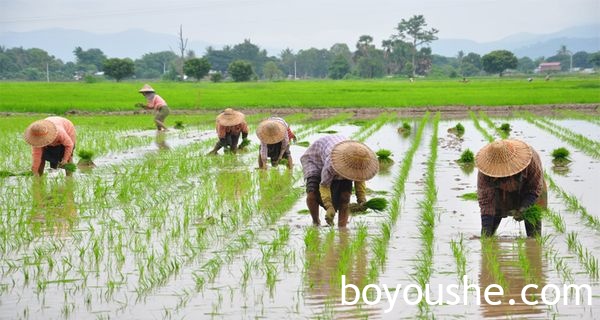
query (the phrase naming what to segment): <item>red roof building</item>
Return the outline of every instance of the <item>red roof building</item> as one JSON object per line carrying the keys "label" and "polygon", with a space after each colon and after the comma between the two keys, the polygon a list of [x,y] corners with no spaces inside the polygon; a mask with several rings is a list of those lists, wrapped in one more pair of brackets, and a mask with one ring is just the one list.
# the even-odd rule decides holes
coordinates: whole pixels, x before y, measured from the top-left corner
{"label": "red roof building", "polygon": [[561,66],[560,62],[543,62],[545,63],[540,63],[538,68],[539,72],[554,71],[559,71],[561,70]]}

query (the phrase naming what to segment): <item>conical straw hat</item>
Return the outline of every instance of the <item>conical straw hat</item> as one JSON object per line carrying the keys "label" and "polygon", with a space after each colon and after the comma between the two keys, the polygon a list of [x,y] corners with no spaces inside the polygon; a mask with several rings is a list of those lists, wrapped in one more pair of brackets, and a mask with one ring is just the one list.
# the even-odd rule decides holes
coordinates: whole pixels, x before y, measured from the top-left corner
{"label": "conical straw hat", "polygon": [[139,90],[140,93],[149,92],[155,92],[155,91],[150,85],[146,84]]}
{"label": "conical straw hat", "polygon": [[259,125],[256,133],[261,142],[268,144],[274,144],[284,140],[287,131],[285,127],[281,122],[274,120],[263,120]]}
{"label": "conical straw hat", "polygon": [[491,177],[507,177],[519,173],[527,167],[531,161],[532,157],[532,151],[529,145],[522,141],[510,139],[495,141],[483,147],[477,154],[475,159],[475,163],[480,172]]}
{"label": "conical straw hat", "polygon": [[243,122],[245,118],[244,114],[240,112],[234,110],[230,108],[226,108],[222,113],[217,116],[217,123],[222,126],[234,126],[239,124]]}
{"label": "conical straw hat", "polygon": [[355,181],[365,181],[374,177],[379,170],[379,162],[376,155],[369,147],[362,143],[357,141],[346,140],[335,145],[332,151],[331,158],[333,168],[338,174],[347,179]]}
{"label": "conical straw hat", "polygon": [[48,145],[53,142],[56,138],[58,134],[57,128],[55,124],[48,120],[38,120],[29,125],[26,130],[24,134],[24,138],[27,143],[35,147],[43,147]]}

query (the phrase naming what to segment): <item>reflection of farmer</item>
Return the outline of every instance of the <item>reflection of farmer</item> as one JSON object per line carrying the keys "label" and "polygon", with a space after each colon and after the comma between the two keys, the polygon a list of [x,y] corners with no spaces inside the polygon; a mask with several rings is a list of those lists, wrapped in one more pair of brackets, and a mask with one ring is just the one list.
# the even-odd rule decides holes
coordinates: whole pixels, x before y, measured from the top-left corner
{"label": "reflection of farmer", "polygon": [[[69,163],[72,163],[73,153],[76,141],[76,133],[75,128],[72,122],[65,118],[59,117],[49,117],[45,119],[33,122],[26,130],[24,136],[25,141],[32,146],[32,170],[34,175],[40,176],[44,173],[45,163],[46,161],[50,162],[51,168],[55,169]],[[71,175],[70,171],[66,169],[66,175]]]}
{"label": "reflection of farmer", "polygon": [[56,234],[63,235],[70,230],[76,218],[77,214],[76,205],[74,199],[74,181],[69,178],[62,184],[51,186],[49,191],[46,189],[45,180],[39,178],[35,178],[32,183],[33,207],[31,212],[32,214],[30,221],[34,227],[40,227],[47,231],[52,231]]}
{"label": "reflection of farmer", "polygon": [[272,166],[277,166],[282,158],[287,160],[287,167],[291,169],[293,165],[292,159],[289,148],[290,140],[296,138],[284,119],[277,117],[272,117],[261,122],[257,129],[257,136],[261,142],[258,161],[259,163],[259,168],[266,169],[267,165],[267,158],[270,158]]}
{"label": "reflection of farmer", "polygon": [[[527,239],[515,247],[514,241],[504,242],[494,238],[486,238],[481,241],[488,241],[487,245],[482,248],[481,257],[481,272],[479,278],[479,287],[481,291],[479,296],[483,318],[528,318],[527,315],[540,315],[534,318],[543,318],[546,312],[543,302],[536,305],[527,305],[521,296],[521,291],[528,285],[533,284],[539,287],[526,287],[525,297],[529,302],[540,301],[542,288],[547,284],[542,262],[542,246],[534,239]],[[483,290],[493,284],[502,285],[504,294],[490,299],[491,302],[501,301],[501,305],[492,305],[487,302],[483,294]],[[527,261],[527,269],[523,268],[522,261]],[[513,305],[509,304],[511,299],[515,301]]]}
{"label": "reflection of farmer", "polygon": [[369,147],[360,142],[348,140],[340,135],[330,135],[319,138],[309,147],[301,158],[306,186],[307,197],[306,202],[311,214],[314,225],[320,225],[319,212],[319,205],[325,208],[327,212],[325,217],[327,224],[332,225],[336,212],[339,211],[338,223],[340,227],[345,227],[349,217],[348,205],[350,201],[353,180],[355,187],[358,204],[366,202],[366,188],[365,181],[375,176],[379,169],[379,163],[375,154]]}
{"label": "reflection of farmer", "polygon": [[[483,147],[478,153],[475,160],[478,170],[478,199],[481,213],[482,235],[493,236],[503,217],[514,216],[515,220],[519,221],[523,219],[523,212],[532,205],[536,204],[543,208],[547,206],[547,192],[543,174],[541,161],[537,152],[523,141],[506,139],[493,142]],[[541,233],[541,220],[531,221],[525,220],[526,234],[531,237]]]}
{"label": "reflection of farmer", "polygon": [[219,140],[213,149],[209,154],[216,154],[222,147],[226,148],[229,147],[232,153],[237,153],[238,145],[240,134],[242,135],[242,139],[246,139],[248,135],[248,127],[246,123],[244,114],[227,107],[222,113],[217,116],[216,123],[216,130]]}
{"label": "reflection of farmer", "polygon": [[144,107],[145,109],[154,110],[155,114],[154,120],[158,131],[168,130],[164,124],[165,119],[170,114],[170,110],[167,104],[163,98],[156,94],[154,89],[150,85],[146,84],[138,91],[147,99],[147,104],[141,104],[140,106]]}

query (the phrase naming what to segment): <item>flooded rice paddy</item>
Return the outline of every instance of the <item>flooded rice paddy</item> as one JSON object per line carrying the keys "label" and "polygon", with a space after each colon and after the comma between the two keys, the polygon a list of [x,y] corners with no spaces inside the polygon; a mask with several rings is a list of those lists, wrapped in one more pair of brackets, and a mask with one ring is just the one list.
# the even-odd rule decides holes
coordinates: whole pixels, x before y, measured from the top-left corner
{"label": "flooded rice paddy", "polygon": [[[154,130],[140,130],[136,117],[114,117],[119,127],[76,120],[79,148],[96,151],[95,169],[78,171],[68,180],[62,172],[50,171],[41,179],[26,176],[0,177],[0,319],[259,319],[365,319],[462,318],[594,319],[600,317],[599,246],[600,226],[596,185],[600,182],[599,115],[559,114],[553,118],[522,112],[498,118],[481,113],[466,114],[463,119],[446,119],[443,113],[403,119],[387,112],[368,119],[354,119],[350,113],[340,113],[321,119],[298,113],[286,118],[300,141],[313,141],[330,130],[367,143],[373,150],[390,149],[394,163],[368,182],[369,197],[385,197],[391,202],[387,210],[352,216],[348,229],[313,227],[306,211],[304,185],[299,159],[307,148],[292,144],[291,153],[296,165],[291,172],[283,166],[262,171],[257,169],[258,141],[253,131],[266,114],[249,115],[251,146],[236,155],[206,156],[216,142],[213,117],[186,117],[186,128],[157,135]],[[476,153],[486,143],[501,136],[497,128],[503,123],[511,124],[510,136],[528,142],[541,154],[549,190],[549,210],[544,216],[542,237],[527,240],[523,224],[504,218],[495,239],[479,240],[480,222],[478,202],[461,199],[463,194],[476,192],[477,169],[460,166],[456,161],[467,148]],[[29,150],[20,136],[30,119],[16,120],[3,131],[1,170],[21,172],[29,167]],[[571,163],[565,168],[554,168],[551,152],[560,146],[571,150]],[[506,294],[492,298],[502,304],[489,303],[474,287],[500,286]],[[455,286],[461,302],[439,301],[440,289]],[[539,286],[528,290],[526,298],[541,302],[528,306],[519,294],[528,283]],[[564,284],[589,285],[591,295],[586,291],[562,290]],[[459,122],[466,128],[462,138],[447,131]],[[428,292],[430,303],[418,302],[418,287]],[[406,121],[413,129],[402,135],[397,130]],[[378,296],[375,285],[393,289]],[[545,285],[550,285],[545,302],[540,299]],[[348,285],[343,292],[342,283],[356,285],[360,296]]]}

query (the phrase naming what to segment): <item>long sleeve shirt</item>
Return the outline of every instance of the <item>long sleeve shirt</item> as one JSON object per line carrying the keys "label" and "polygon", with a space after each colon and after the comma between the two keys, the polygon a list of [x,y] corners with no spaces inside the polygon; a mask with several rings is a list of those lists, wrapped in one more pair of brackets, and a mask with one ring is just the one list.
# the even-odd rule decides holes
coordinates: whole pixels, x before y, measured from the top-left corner
{"label": "long sleeve shirt", "polygon": [[480,172],[478,174],[478,187],[477,192],[481,215],[488,215],[492,216],[521,208],[526,208],[534,204],[545,190],[545,186],[541,161],[538,153],[532,149],[532,159],[529,165],[525,169],[518,173],[509,177],[497,178],[490,177]]}
{"label": "long sleeve shirt", "polygon": [[320,176],[321,180],[320,184],[323,186],[329,187],[334,179],[335,180],[344,179],[336,173],[332,166],[331,155],[333,149],[337,143],[347,140],[347,138],[341,135],[329,135],[320,138],[310,145],[306,152],[302,155],[300,159],[302,166],[305,180],[306,179],[313,176]]}
{"label": "long sleeve shirt", "polygon": [[156,94],[154,94],[148,101],[148,103],[146,109],[155,110],[159,110],[161,107],[166,106],[167,106],[167,104],[163,98]]}
{"label": "long sleeve shirt", "polygon": [[216,127],[216,131],[219,139],[225,138],[226,134],[229,133],[234,135],[238,135],[241,133],[245,135],[248,135],[249,130],[247,125],[245,121],[235,126],[224,126],[220,125],[217,121]]}
{"label": "long sleeve shirt", "polygon": [[[65,148],[64,155],[62,161],[67,163],[72,157],[73,151],[76,141],[76,133],[75,128],[72,122],[65,118],[59,117],[49,117],[45,119],[55,124],[57,129],[57,136],[54,141],[49,144],[49,146],[54,146],[63,145]],[[38,172],[42,162],[43,151],[44,147],[32,147],[32,158],[33,162],[32,167],[32,172]]]}
{"label": "long sleeve shirt", "polygon": [[[289,146],[289,142],[294,136],[289,126],[285,120],[279,117],[272,117],[269,119],[281,122],[287,130],[287,134],[283,137],[285,138],[281,141],[282,144],[280,150],[279,158],[278,159],[283,155]],[[268,156],[268,144],[261,142],[260,147],[260,154],[262,161],[266,161],[266,160]],[[291,132],[291,137],[290,135]]]}

